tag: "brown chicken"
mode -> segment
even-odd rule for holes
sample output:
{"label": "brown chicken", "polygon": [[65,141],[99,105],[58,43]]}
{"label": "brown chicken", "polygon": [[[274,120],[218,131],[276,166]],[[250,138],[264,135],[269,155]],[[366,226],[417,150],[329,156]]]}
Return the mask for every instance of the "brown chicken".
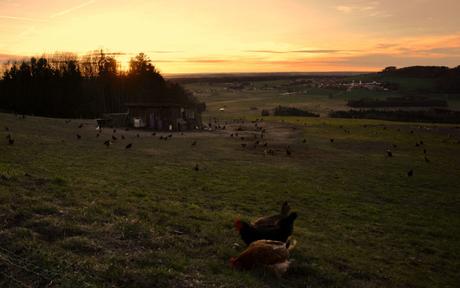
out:
{"label": "brown chicken", "polygon": [[256,228],[260,228],[270,226],[277,226],[279,221],[280,220],[287,217],[290,211],[290,207],[287,201],[282,204],[280,214],[278,214],[270,216],[262,217],[255,220],[250,224]]}
{"label": "brown chicken", "polygon": [[289,267],[290,263],[289,259],[290,253],[295,246],[296,242],[287,241],[286,243],[278,241],[268,240],[259,240],[250,244],[246,250],[241,253],[238,257],[232,257],[230,260],[230,266],[237,269],[248,270],[260,267],[263,268],[267,268],[273,272],[279,277],[285,273]]}

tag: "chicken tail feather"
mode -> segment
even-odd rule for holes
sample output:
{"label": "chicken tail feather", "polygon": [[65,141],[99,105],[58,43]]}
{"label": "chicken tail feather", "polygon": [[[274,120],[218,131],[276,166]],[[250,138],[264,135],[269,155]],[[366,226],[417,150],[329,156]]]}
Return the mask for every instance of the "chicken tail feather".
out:
{"label": "chicken tail feather", "polygon": [[297,244],[297,241],[295,239],[289,238],[286,243],[286,248],[287,248],[289,252],[293,250]]}

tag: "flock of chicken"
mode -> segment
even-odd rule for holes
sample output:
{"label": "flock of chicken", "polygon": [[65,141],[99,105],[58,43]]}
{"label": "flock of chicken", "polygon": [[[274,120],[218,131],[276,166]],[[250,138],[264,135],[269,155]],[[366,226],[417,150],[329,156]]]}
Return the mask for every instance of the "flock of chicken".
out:
{"label": "flock of chicken", "polygon": [[289,267],[290,263],[289,256],[296,243],[291,237],[294,227],[294,222],[298,216],[296,212],[290,212],[290,205],[285,201],[282,205],[280,214],[260,218],[250,223],[245,222],[237,219],[234,224],[235,228],[238,232],[241,238],[248,246],[238,257],[232,257],[230,260],[231,267],[239,269],[248,270],[256,268],[265,268],[272,272],[279,277],[285,273]]}

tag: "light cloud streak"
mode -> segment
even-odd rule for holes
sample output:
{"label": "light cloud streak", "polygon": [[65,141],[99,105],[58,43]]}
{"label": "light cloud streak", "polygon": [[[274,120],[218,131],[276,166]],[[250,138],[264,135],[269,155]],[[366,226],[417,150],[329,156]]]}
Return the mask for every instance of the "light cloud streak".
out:
{"label": "light cloud streak", "polygon": [[10,16],[4,15],[0,15],[0,19],[12,20],[17,21],[35,22],[42,22],[44,23],[49,21],[46,19],[35,18],[27,17]]}
{"label": "light cloud streak", "polygon": [[50,18],[54,18],[62,16],[68,14],[72,12],[90,5],[95,3],[97,1],[93,0],[92,0],[85,2],[73,7],[63,10],[51,15]]}
{"label": "light cloud streak", "polygon": [[247,50],[243,52],[253,53],[257,53],[276,54],[282,54],[295,53],[316,54],[328,54],[332,53],[351,52],[347,50],[340,50],[320,49],[303,49],[299,50],[291,50],[287,51],[271,50]]}
{"label": "light cloud streak", "polygon": [[365,1],[353,1],[348,4],[344,4],[338,5],[334,7],[336,11],[346,14],[359,14],[364,16],[373,17],[390,17],[393,15],[386,11],[381,7],[381,3],[378,1]]}

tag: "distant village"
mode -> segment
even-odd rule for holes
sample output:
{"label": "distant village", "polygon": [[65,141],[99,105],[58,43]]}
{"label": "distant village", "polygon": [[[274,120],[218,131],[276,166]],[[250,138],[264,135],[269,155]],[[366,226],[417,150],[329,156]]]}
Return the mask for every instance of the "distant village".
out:
{"label": "distant village", "polygon": [[[282,90],[286,91],[281,95],[288,95],[300,93],[307,94],[309,93],[309,89],[317,88],[318,89],[326,89],[341,90],[349,92],[353,90],[385,91],[389,91],[391,90],[386,83],[374,81],[365,82],[352,80],[344,80],[344,78],[333,78],[323,77],[325,78],[301,79],[290,80],[286,83],[278,84],[265,83],[264,85],[260,86],[255,85],[254,82],[229,82],[221,83],[220,86],[225,90],[238,92],[236,91],[276,90]],[[200,93],[202,91],[195,91],[196,93]]]}

